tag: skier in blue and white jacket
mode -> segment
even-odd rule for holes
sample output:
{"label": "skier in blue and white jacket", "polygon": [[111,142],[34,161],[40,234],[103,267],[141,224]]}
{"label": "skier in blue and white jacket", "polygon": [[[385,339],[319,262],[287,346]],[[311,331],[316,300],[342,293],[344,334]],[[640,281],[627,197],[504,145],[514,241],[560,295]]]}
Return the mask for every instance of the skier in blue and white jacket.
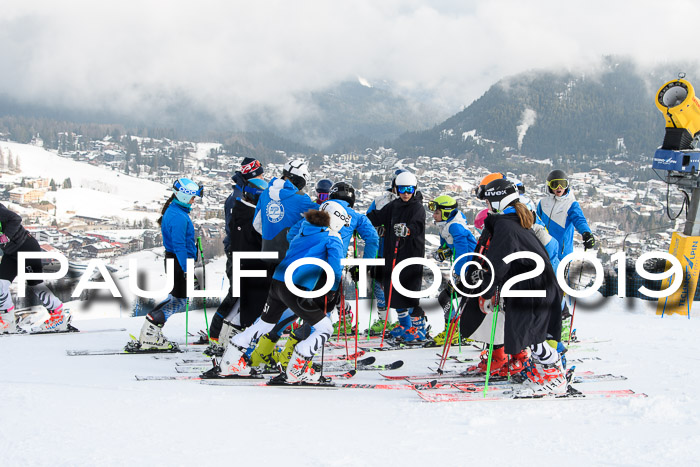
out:
{"label": "skier in blue and white jacket", "polygon": [[573,252],[573,237],[575,228],[582,236],[585,249],[592,249],[595,245],[595,239],[579,204],[570,190],[570,186],[566,174],[561,170],[554,170],[547,176],[547,195],[539,202],[536,213],[542,220],[551,236],[559,242],[559,251],[558,256],[560,260],[569,254]]}
{"label": "skier in blue and white jacket", "polygon": [[[286,380],[290,382],[318,383],[320,377],[309,364],[312,358],[328,339],[332,331],[332,324],[326,313],[326,304],[335,302],[338,292],[342,271],[341,260],[346,255],[339,233],[343,226],[350,226],[350,217],[341,205],[334,201],[328,201],[321,205],[319,212],[314,210],[307,212],[297,235],[292,239],[286,256],[276,268],[265,309],[260,319],[245,331],[232,337],[231,342],[221,360],[218,370],[219,376],[248,376],[252,374],[250,365],[245,353],[248,346],[273,329],[284,311],[289,308],[313,328],[313,332],[294,346],[293,353],[286,370]],[[329,264],[333,270],[334,278],[331,289],[326,295],[312,299],[299,297],[289,290],[284,281],[287,268],[295,261],[304,258],[317,258]],[[292,281],[297,288],[308,291],[316,289],[317,283],[322,276],[322,269],[315,265],[305,265],[297,268],[291,276]]]}
{"label": "skier in blue and white jacket", "polygon": [[273,178],[257,203],[253,223],[254,228],[262,235],[262,252],[278,252],[278,260],[263,259],[264,261],[275,264],[279,264],[285,256],[288,246],[287,234],[290,228],[302,219],[302,214],[311,209],[315,209],[319,206],[312,201],[310,197],[302,191],[310,179],[310,175],[306,163],[301,160],[293,160],[285,164],[282,178]]}
{"label": "skier in blue and white jacket", "polygon": [[[177,344],[170,341],[162,335],[162,328],[170,316],[185,309],[187,298],[186,276],[187,272],[187,262],[189,258],[196,259],[197,255],[194,226],[189,216],[193,201],[203,196],[203,186],[198,184],[187,178],[180,178],[173,183],[173,193],[163,208],[162,215],[158,222],[161,226],[161,230],[165,252],[165,260],[172,259],[174,264],[174,278],[173,287],[168,296],[151,311],[147,315],[141,331],[138,343],[127,343],[127,350],[165,350],[176,348]],[[129,345],[135,345],[136,348],[130,349]]]}

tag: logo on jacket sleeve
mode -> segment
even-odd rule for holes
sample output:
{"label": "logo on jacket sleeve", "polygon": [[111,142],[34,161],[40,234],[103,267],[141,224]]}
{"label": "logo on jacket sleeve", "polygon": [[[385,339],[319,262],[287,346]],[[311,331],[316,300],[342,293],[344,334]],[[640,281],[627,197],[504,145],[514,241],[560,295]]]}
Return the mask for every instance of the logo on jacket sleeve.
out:
{"label": "logo on jacket sleeve", "polygon": [[265,211],[266,212],[266,216],[269,222],[273,223],[277,223],[281,221],[284,217],[284,207],[280,201],[272,200],[268,204]]}

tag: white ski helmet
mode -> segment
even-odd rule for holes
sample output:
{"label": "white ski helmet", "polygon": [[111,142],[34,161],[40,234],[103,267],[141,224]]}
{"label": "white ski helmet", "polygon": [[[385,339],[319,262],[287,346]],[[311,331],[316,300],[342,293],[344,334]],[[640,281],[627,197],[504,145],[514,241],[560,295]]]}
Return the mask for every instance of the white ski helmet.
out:
{"label": "white ski helmet", "polygon": [[290,181],[298,190],[302,190],[310,180],[310,175],[307,164],[302,159],[295,159],[286,163],[283,168],[283,176],[287,177]]}
{"label": "white ski helmet", "polygon": [[[395,187],[397,194],[403,192],[415,193],[418,183],[417,179],[414,174],[407,171],[404,171],[397,175],[395,182]],[[407,191],[403,187],[414,187]]]}
{"label": "white ski helmet", "polygon": [[189,204],[192,200],[192,198],[196,196],[201,198],[203,195],[203,185],[195,183],[195,182],[188,178],[178,178],[173,184],[173,190],[178,201],[185,204]]}
{"label": "white ski helmet", "polygon": [[418,184],[417,178],[412,173],[407,171],[403,171],[396,176],[395,182],[394,182],[396,186],[417,186]]}
{"label": "white ski helmet", "polygon": [[319,210],[327,212],[330,217],[330,229],[335,232],[339,232],[344,227],[349,227],[351,222],[351,217],[343,207],[338,203],[334,201],[326,201],[321,205]]}

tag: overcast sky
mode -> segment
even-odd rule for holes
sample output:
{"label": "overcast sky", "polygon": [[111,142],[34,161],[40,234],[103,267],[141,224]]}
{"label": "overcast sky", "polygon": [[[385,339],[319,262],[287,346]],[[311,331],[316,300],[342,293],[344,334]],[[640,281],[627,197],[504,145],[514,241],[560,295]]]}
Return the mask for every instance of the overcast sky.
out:
{"label": "overcast sky", "polygon": [[[393,81],[403,90],[431,92],[442,107],[456,112],[480,96],[497,80],[524,71],[543,68],[568,69],[592,66],[604,54],[628,55],[644,65],[698,58],[697,20],[700,16],[699,1],[469,1],[328,0],[322,1],[187,1],[107,0],[59,1],[4,1],[0,1],[0,93],[37,102],[123,110],[157,108],[172,94],[186,96],[214,111],[234,115],[260,103],[280,107],[291,117],[304,111],[296,105],[294,95],[344,80]],[[700,87],[700,77],[687,76]]]}

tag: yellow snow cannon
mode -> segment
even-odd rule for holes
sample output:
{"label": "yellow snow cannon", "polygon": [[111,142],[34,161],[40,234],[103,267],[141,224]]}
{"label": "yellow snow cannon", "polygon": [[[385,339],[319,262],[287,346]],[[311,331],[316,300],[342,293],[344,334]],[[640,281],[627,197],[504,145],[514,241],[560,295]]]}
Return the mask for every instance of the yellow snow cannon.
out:
{"label": "yellow snow cannon", "polygon": [[700,103],[690,82],[682,79],[685,75],[681,74],[677,80],[667,82],[658,90],[655,101],[658,109],[664,114],[666,122],[666,132],[663,143],[662,149],[677,150],[691,149],[692,140],[700,133]]}

